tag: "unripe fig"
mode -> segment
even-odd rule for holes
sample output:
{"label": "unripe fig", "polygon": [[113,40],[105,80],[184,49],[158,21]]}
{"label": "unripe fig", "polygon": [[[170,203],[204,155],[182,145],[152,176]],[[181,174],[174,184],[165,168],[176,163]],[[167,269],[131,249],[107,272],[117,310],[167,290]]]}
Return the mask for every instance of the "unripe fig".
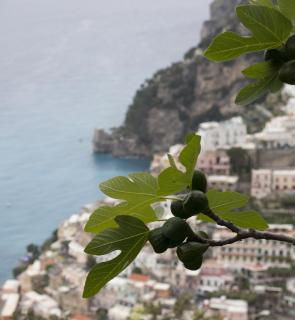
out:
{"label": "unripe fig", "polygon": [[282,63],[284,59],[283,60],[282,52],[280,50],[276,49],[270,49],[265,52],[265,57],[264,55],[265,61],[270,61],[274,64],[278,64]]}
{"label": "unripe fig", "polygon": [[184,218],[185,218],[185,214],[183,206],[183,201],[179,200],[175,201],[173,201],[170,208],[172,213],[175,217]]}
{"label": "unripe fig", "polygon": [[295,60],[294,60],[286,63],[282,66],[279,72],[279,79],[284,83],[290,84],[291,85],[295,85]]}
{"label": "unripe fig", "polygon": [[200,213],[208,208],[208,199],[206,195],[203,192],[199,191],[191,191],[187,196],[184,201],[184,211],[185,211],[187,215],[186,217],[188,218],[199,213]]}
{"label": "unripe fig", "polygon": [[178,242],[183,242],[187,237],[189,233],[190,228],[188,224],[183,220],[182,219],[177,217],[173,217],[166,221],[162,227],[163,231],[163,235],[170,240]]}
{"label": "unripe fig", "polygon": [[163,234],[163,232],[162,228],[157,228],[149,232],[149,240],[153,248],[156,253],[162,253],[166,251],[168,249],[169,241]]}
{"label": "unripe fig", "polygon": [[209,245],[201,243],[195,242],[188,242],[181,245],[177,248],[177,255],[180,261],[184,262],[189,262],[193,261],[198,258],[202,259],[203,254],[206,252],[209,247]]}
{"label": "unripe fig", "polygon": [[205,193],[207,192],[207,179],[205,175],[202,171],[198,170],[195,170],[193,175],[192,182],[192,190],[197,190],[201,191]]}
{"label": "unripe fig", "polygon": [[295,60],[295,35],[294,35],[290,37],[287,42],[285,46],[286,54],[290,60]]}
{"label": "unripe fig", "polygon": [[185,262],[184,265],[185,268],[192,271],[195,271],[200,269],[202,265],[203,261],[203,259],[201,258],[197,258],[189,262]]}
{"label": "unripe fig", "polygon": [[197,235],[202,238],[205,239],[209,239],[209,237],[207,233],[203,231],[200,231],[196,232],[196,234]]}
{"label": "unripe fig", "polygon": [[184,240],[172,240],[168,239],[168,248],[175,248],[179,246],[183,243]]}

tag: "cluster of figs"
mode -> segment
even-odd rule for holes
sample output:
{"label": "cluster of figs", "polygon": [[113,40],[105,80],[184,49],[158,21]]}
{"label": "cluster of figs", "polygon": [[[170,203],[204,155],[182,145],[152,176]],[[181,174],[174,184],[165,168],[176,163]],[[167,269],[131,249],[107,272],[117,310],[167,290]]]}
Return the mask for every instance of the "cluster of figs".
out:
{"label": "cluster of figs", "polygon": [[188,193],[182,196],[183,200],[176,200],[171,203],[171,211],[174,217],[167,220],[162,226],[151,231],[149,235],[149,240],[153,248],[156,253],[163,253],[169,248],[177,248],[176,252],[179,259],[188,270],[199,270],[203,261],[203,256],[209,246],[208,244],[199,242],[196,240],[199,238],[205,239],[209,237],[205,232],[201,231],[195,233],[187,222],[186,220],[189,218],[207,210],[209,205],[206,194],[207,188],[207,179],[203,172],[196,170],[193,175],[191,187]]}
{"label": "cluster of figs", "polygon": [[279,49],[273,49],[266,51],[265,56],[265,61],[270,61],[276,66],[280,67],[279,74],[279,78],[281,82],[292,85],[295,85],[295,35],[292,35],[283,47]]}

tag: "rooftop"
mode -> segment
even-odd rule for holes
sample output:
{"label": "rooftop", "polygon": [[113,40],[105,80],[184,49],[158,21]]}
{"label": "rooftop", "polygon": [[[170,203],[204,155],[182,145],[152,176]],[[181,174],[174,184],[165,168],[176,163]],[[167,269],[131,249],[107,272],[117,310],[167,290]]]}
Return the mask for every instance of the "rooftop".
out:
{"label": "rooftop", "polygon": [[209,178],[208,179],[209,183],[216,182],[220,182],[233,183],[231,184],[237,183],[237,182],[239,178],[236,176],[217,175],[211,175],[207,177]]}
{"label": "rooftop", "polygon": [[228,299],[225,297],[221,297],[219,298],[211,298],[208,302],[210,308],[220,310],[225,310],[229,312],[233,312],[238,313],[236,312],[243,313],[247,313],[248,311],[248,304],[246,301],[242,300],[238,300]]}
{"label": "rooftop", "polygon": [[150,276],[141,274],[132,273],[129,277],[129,280],[141,282],[148,282],[150,280]]}
{"label": "rooftop", "polygon": [[2,296],[2,300],[4,300],[4,304],[2,309],[0,312],[0,318],[11,317],[15,312],[19,303],[20,295],[16,293],[11,293],[7,294],[3,294]]}
{"label": "rooftop", "polygon": [[19,288],[20,284],[18,280],[15,280],[11,279],[9,280],[8,280],[4,283],[2,287],[2,291],[6,293],[18,293]]}

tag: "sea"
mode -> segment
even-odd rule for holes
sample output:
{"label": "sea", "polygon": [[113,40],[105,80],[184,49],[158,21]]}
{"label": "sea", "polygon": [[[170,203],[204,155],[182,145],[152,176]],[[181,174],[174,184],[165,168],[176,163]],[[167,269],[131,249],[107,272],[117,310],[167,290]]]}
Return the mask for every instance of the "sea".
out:
{"label": "sea", "polygon": [[80,210],[81,206],[103,198],[98,189],[98,183],[115,175],[126,175],[130,172],[144,171],[149,169],[149,159],[116,159],[110,155],[93,155],[91,143],[94,127],[109,128],[120,125],[136,91],[143,82],[159,69],[179,60],[188,49],[197,44],[202,23],[209,17],[209,0],[57,0],[0,0],[0,284],[11,275],[11,271],[25,252],[26,246],[31,243],[41,244],[62,221]]}

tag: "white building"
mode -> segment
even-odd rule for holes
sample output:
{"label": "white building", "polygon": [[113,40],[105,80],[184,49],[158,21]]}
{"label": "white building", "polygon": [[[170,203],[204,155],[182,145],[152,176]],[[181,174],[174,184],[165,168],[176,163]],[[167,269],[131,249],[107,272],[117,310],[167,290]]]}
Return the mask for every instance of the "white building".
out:
{"label": "white building", "polygon": [[5,293],[0,296],[0,319],[3,320],[11,320],[15,319],[15,313],[16,313],[20,298],[20,294],[16,293]]}
{"label": "white building", "polygon": [[19,293],[20,288],[20,284],[18,280],[12,279],[8,280],[7,280],[3,285],[1,290],[3,294],[4,293],[8,294],[11,293]]}
{"label": "white building", "polygon": [[285,85],[284,89],[283,90],[283,94],[287,99],[288,100],[286,105],[284,108],[286,113],[291,115],[295,115],[295,89],[293,85]]}
{"label": "white building", "polygon": [[252,170],[251,191],[251,195],[256,198],[260,199],[265,197],[275,192],[279,194],[286,193],[295,193],[295,169],[285,170],[257,169],[259,170]]}
{"label": "white building", "polygon": [[198,133],[202,138],[202,150],[215,150],[219,148],[229,148],[245,144],[247,135],[247,129],[241,117],[235,117],[228,120],[220,122],[207,122],[200,124],[199,128]]}
{"label": "white building", "polygon": [[207,309],[206,315],[211,316],[220,315],[225,318],[223,319],[238,320],[248,320],[248,304],[246,301],[242,300],[236,300],[228,299],[225,297],[221,297],[219,298],[212,298],[209,300],[205,300],[203,306],[206,311]]}
{"label": "white building", "polygon": [[216,263],[216,260],[206,260],[203,264],[200,272],[199,279],[198,289],[201,293],[221,291],[227,289],[233,284],[235,279],[232,273],[221,264]]}
{"label": "white building", "polygon": [[254,141],[259,149],[273,149],[288,148],[295,147],[295,114],[286,115],[273,118],[267,123],[264,129],[260,132],[254,135]]}
{"label": "white building", "polygon": [[218,175],[211,175],[209,176],[208,177],[208,183],[210,187],[217,189],[221,191],[234,191],[237,189],[238,181],[239,180],[238,176],[234,176]]}
{"label": "white building", "polygon": [[[227,268],[234,270],[238,270],[247,269],[252,266],[263,265],[267,267],[274,267],[289,268],[291,262],[295,260],[295,249],[293,245],[288,243],[264,239],[258,240],[250,238],[222,247],[214,247],[212,250],[212,254],[218,263],[223,265]],[[292,225],[287,224],[279,225],[269,225],[269,232],[278,233],[295,237],[295,231]],[[233,233],[227,229],[218,227],[214,233],[213,238],[217,240],[224,240],[232,237]]]}
{"label": "white building", "polygon": [[30,310],[32,310],[36,316],[39,316],[45,318],[43,319],[48,319],[52,316],[57,316],[55,317],[60,318],[62,316],[62,312],[59,307],[57,302],[54,299],[47,295],[43,295],[36,293],[38,292],[31,291],[29,292],[28,292],[22,296],[21,305],[21,309],[24,314],[25,314]]}

